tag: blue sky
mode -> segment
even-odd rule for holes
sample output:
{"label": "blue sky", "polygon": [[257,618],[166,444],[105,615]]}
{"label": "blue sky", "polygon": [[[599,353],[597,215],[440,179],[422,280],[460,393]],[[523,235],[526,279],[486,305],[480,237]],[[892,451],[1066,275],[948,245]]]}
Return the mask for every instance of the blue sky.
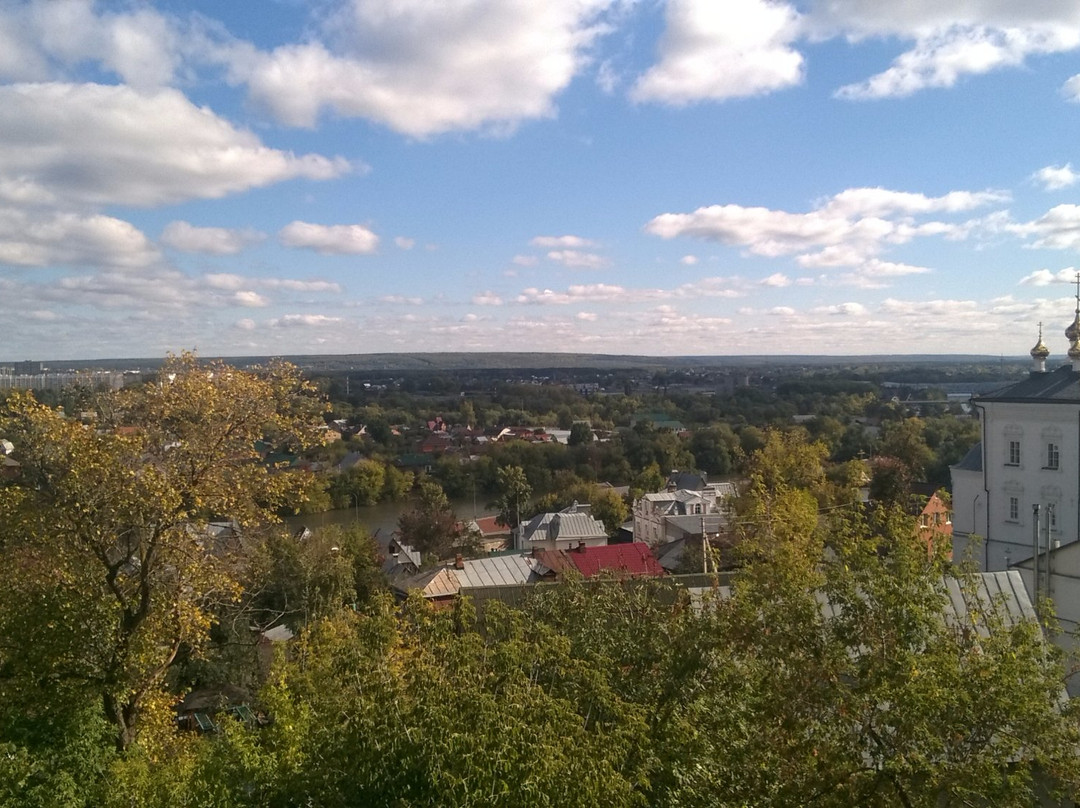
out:
{"label": "blue sky", "polygon": [[248,3],[0,1],[0,299],[9,317],[0,360],[152,356],[192,348],[205,355],[525,350],[664,355],[943,353],[1024,354],[1043,321],[1053,361],[1065,359],[1080,235],[1080,0],[910,0],[886,4],[876,0],[640,0],[270,0]]}

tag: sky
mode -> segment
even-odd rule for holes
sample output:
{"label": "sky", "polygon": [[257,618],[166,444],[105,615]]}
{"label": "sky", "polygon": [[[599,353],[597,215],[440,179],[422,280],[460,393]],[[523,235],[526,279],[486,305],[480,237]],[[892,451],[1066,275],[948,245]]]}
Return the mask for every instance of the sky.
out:
{"label": "sky", "polygon": [[530,351],[652,355],[953,354],[1023,355],[1035,344],[1042,321],[1053,364],[1065,361],[1080,256],[1080,0],[443,0],[261,0],[257,3],[0,1],[0,301],[5,321],[0,360],[152,357],[185,350],[228,356],[453,351]]}

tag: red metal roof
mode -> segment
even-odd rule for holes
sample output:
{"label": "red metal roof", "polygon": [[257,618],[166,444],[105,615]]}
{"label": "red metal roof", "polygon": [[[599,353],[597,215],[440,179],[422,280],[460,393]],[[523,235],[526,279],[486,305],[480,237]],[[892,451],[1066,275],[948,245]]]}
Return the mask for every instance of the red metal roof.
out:
{"label": "red metal roof", "polygon": [[581,548],[564,551],[563,558],[573,564],[584,577],[592,577],[603,571],[610,571],[632,575],[659,576],[664,575],[665,571],[653,554],[649,546],[642,542],[634,542]]}

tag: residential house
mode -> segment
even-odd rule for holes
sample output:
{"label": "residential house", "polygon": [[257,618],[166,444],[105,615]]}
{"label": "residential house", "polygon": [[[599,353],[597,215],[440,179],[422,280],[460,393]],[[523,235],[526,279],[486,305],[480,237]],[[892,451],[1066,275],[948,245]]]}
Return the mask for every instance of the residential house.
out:
{"label": "residential house", "polygon": [[607,531],[603,523],[591,516],[588,505],[580,505],[576,503],[560,512],[539,514],[518,528],[518,549],[530,552],[534,549],[564,550],[581,545],[592,546],[606,545],[608,541]]}
{"label": "residential house", "polygon": [[476,559],[464,559],[459,555],[453,562],[398,581],[392,588],[402,598],[412,591],[419,591],[421,596],[437,607],[447,607],[461,594],[467,594],[472,590],[494,587],[515,586],[538,582],[542,576],[537,570],[538,565],[524,553],[511,553]]}
{"label": "residential house", "polygon": [[704,536],[715,537],[726,530],[730,523],[730,502],[736,495],[736,489],[732,483],[709,483],[700,490],[678,490],[644,495],[635,502],[633,509],[635,541],[644,541],[654,546],[694,536]]}

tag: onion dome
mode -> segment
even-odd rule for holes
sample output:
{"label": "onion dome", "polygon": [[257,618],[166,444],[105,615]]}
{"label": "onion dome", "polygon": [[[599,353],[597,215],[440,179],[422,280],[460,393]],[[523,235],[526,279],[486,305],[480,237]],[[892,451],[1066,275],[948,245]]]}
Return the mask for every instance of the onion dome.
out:
{"label": "onion dome", "polygon": [[1071,343],[1075,341],[1080,335],[1080,312],[1078,312],[1074,318],[1073,322],[1068,327],[1065,332],[1065,335],[1070,342]]}
{"label": "onion dome", "polygon": [[1050,355],[1050,351],[1043,340],[1041,324],[1040,323],[1039,334],[1039,338],[1035,346],[1031,349],[1030,354],[1033,359],[1040,360],[1040,359],[1044,360]]}
{"label": "onion dome", "polygon": [[1074,364],[1080,361],[1080,340],[1074,338],[1067,353],[1068,357],[1074,362]]}

